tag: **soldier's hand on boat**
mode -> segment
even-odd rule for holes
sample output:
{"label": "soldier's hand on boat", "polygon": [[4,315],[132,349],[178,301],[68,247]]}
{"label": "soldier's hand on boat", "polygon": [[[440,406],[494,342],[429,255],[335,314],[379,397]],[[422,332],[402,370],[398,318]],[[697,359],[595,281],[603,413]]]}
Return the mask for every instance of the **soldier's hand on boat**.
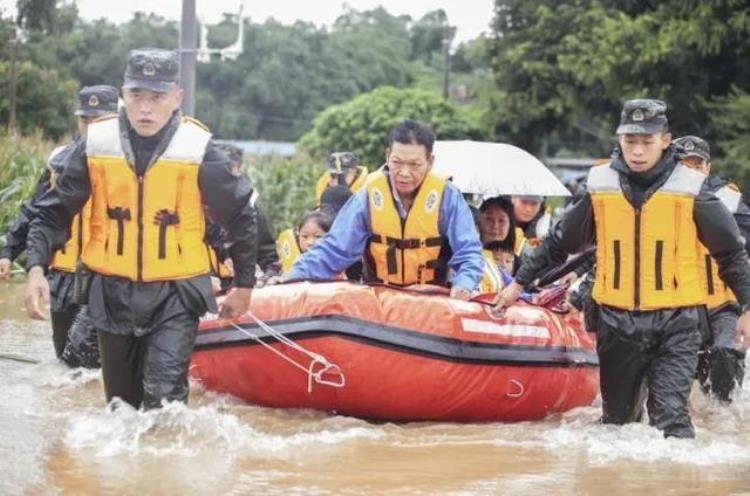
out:
{"label": "soldier's hand on boat", "polygon": [[0,258],[0,279],[7,279],[10,274],[12,263],[9,258]]}
{"label": "soldier's hand on boat", "polygon": [[25,299],[25,306],[29,317],[33,319],[46,320],[47,316],[44,310],[50,299],[50,291],[48,282],[45,276],[42,266],[33,266],[28,273],[28,280]]}
{"label": "soldier's hand on boat", "polygon": [[736,332],[736,336],[737,344],[739,349],[744,351],[750,348],[750,309],[742,313],[737,322]]}
{"label": "soldier's hand on boat", "polygon": [[512,282],[500,292],[491,313],[493,317],[498,318],[503,316],[507,307],[515,303],[518,299],[523,289],[523,287],[515,282]]}
{"label": "soldier's hand on boat", "polygon": [[272,276],[267,279],[264,286],[270,286],[279,284],[283,282],[284,281],[283,276],[279,275],[275,275],[277,276]]}
{"label": "soldier's hand on boat", "polygon": [[470,300],[472,296],[472,292],[465,288],[458,286],[452,286],[450,292],[450,296],[457,299],[461,300],[466,301]]}
{"label": "soldier's hand on boat", "polygon": [[235,288],[224,300],[219,311],[219,317],[232,319],[240,317],[249,311],[252,293],[252,288]]}
{"label": "soldier's hand on boat", "polygon": [[557,280],[554,284],[558,285],[569,286],[574,283],[577,279],[578,277],[576,273],[574,272],[569,272],[569,273]]}

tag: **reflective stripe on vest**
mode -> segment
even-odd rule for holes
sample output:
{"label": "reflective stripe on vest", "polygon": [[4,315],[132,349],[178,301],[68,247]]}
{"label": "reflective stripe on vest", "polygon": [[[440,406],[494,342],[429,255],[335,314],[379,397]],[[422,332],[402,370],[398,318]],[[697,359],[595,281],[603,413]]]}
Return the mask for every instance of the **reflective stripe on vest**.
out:
{"label": "reflective stripe on vest", "polygon": [[440,208],[446,181],[433,173],[427,173],[419,189],[406,219],[402,220],[397,210],[386,173],[379,172],[372,175],[367,185],[369,208],[372,235],[369,242],[367,259],[374,265],[374,273],[378,281],[396,285],[406,285],[422,283],[444,284],[444,271],[439,258],[443,239],[440,234],[438,224]]}
{"label": "reflective stripe on vest", "polygon": [[207,247],[204,241],[205,221],[198,182],[198,171],[211,135],[192,119],[184,118],[164,152],[142,177],[137,176],[124,155],[120,136],[119,119],[115,116],[92,124],[88,127],[87,154],[92,194],[92,207],[90,225],[90,239],[83,251],[83,262],[95,272],[145,282],[183,279],[209,273],[211,268]]}
{"label": "reflective stripe on vest", "polygon": [[[355,193],[360,189],[365,186],[368,178],[368,171],[366,167],[362,166],[357,166],[358,174],[353,183],[349,186],[349,190],[353,193]],[[332,176],[327,170],[318,180],[316,184],[316,200],[319,206],[322,194],[331,184]]]}
{"label": "reflective stripe on vest", "polygon": [[[699,260],[700,276],[706,296],[706,304],[709,309],[714,309],[729,303],[737,301],[736,297],[730,288],[721,279],[718,274],[718,265],[715,259],[712,258],[705,247],[700,243],[699,248],[700,255]],[[741,199],[741,193],[727,184],[714,194],[727,208],[733,215],[737,213]]]}
{"label": "reflective stripe on vest", "polygon": [[498,293],[504,286],[503,279],[493,255],[490,250],[483,250],[483,255],[485,263],[483,275],[479,285],[479,293]]}
{"label": "reflective stripe on vest", "polygon": [[697,231],[693,217],[694,198],[699,192],[705,176],[682,165],[677,165],[663,186],[655,192],[639,210],[634,209],[623,194],[618,173],[607,164],[590,169],[587,184],[595,216],[597,243],[597,264],[593,296],[598,303],[627,310],[651,310],[689,306],[701,304],[705,299],[696,262],[698,255]]}
{"label": "reflective stripe on vest", "polygon": [[288,229],[282,232],[281,232],[276,242],[279,259],[282,266],[282,273],[286,273],[290,271],[292,267],[301,254],[297,240],[293,229]]}

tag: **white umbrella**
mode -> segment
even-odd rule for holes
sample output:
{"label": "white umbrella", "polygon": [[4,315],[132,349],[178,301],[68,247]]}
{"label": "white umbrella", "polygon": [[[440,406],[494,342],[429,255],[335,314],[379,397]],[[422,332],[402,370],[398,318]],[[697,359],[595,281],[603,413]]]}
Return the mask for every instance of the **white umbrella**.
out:
{"label": "white umbrella", "polygon": [[484,196],[509,195],[568,196],[571,194],[555,175],[538,159],[522,149],[512,145],[499,143],[467,141],[436,141],[434,147],[435,161],[433,171],[442,176],[452,178],[454,184],[464,193],[471,193]]}

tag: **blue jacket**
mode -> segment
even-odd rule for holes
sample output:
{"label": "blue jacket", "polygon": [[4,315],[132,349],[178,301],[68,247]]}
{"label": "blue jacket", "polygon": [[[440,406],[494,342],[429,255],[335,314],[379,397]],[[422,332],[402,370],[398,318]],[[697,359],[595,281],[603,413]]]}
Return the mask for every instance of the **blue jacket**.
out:
{"label": "blue jacket", "polygon": [[[297,260],[287,278],[292,279],[332,279],[361,258],[367,249],[368,241],[372,234],[367,193],[367,188],[363,188],[350,198],[338,214],[329,232],[307,252]],[[470,210],[459,190],[449,181],[443,193],[438,224],[440,235],[447,238],[453,254],[447,265],[454,273],[451,281],[452,285],[473,291],[477,288],[483,274],[484,264],[481,242]],[[407,216],[398,195],[394,194],[398,210],[403,219]]]}

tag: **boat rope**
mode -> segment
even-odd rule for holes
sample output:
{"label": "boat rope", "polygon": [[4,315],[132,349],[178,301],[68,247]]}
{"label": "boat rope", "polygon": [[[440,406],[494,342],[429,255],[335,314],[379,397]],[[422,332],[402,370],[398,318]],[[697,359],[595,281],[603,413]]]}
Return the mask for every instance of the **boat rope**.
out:
{"label": "boat rope", "polygon": [[[318,384],[334,387],[344,387],[346,382],[344,373],[338,365],[330,363],[326,358],[321,355],[306,349],[297,343],[291,340],[258,318],[251,312],[247,311],[247,315],[257,323],[264,332],[278,341],[303,354],[311,359],[309,366],[305,366],[263,340],[261,337],[243,328],[234,322],[232,322],[232,326],[279,356],[293,365],[306,373],[308,377],[308,393],[312,392],[312,387],[313,381]],[[323,377],[327,374],[338,374],[338,380],[330,380]]]}
{"label": "boat rope", "polygon": [[37,364],[41,362],[36,359],[31,358],[19,355],[3,353],[0,353],[0,359],[2,359],[21,362],[24,363]]}

